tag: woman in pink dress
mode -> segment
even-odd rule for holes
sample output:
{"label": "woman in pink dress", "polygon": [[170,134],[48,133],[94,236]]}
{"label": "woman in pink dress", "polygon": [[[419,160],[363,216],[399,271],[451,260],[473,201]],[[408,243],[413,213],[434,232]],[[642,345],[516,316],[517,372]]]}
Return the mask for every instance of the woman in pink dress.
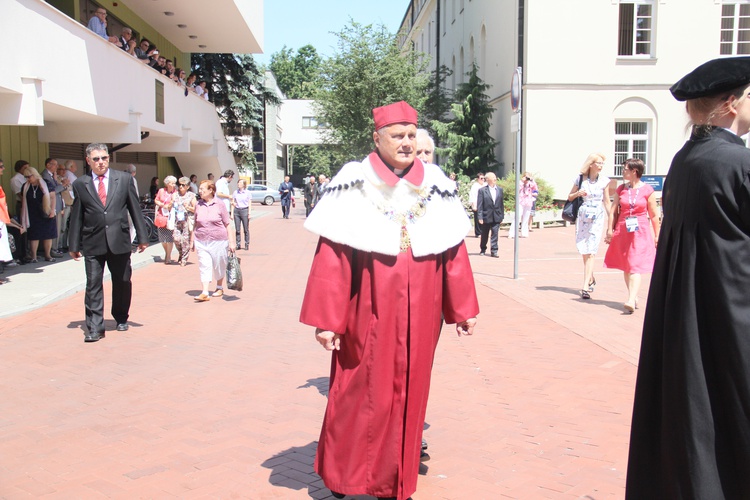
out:
{"label": "woman in pink dress", "polygon": [[604,267],[622,270],[628,291],[628,298],[623,307],[627,314],[632,314],[637,304],[637,295],[641,282],[641,273],[652,273],[660,226],[655,190],[640,180],[646,166],[641,159],[629,159],[624,162],[623,180],[627,182],[617,188],[612,207],[613,213],[611,219],[614,227],[608,227],[605,240],[609,245],[604,261]]}

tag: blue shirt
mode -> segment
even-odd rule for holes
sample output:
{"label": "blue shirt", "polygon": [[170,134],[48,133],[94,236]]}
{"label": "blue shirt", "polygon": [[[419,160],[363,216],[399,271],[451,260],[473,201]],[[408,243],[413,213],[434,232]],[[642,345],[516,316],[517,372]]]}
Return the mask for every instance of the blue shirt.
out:
{"label": "blue shirt", "polygon": [[88,24],[88,28],[92,31],[100,36],[108,41],[109,38],[106,31],[106,27],[104,23],[95,15],[89,20]]}

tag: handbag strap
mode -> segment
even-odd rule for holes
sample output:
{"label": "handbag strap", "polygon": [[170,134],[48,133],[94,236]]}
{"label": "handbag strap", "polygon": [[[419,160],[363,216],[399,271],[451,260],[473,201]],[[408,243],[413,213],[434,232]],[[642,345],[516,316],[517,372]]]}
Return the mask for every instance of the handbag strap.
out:
{"label": "handbag strap", "polygon": [[583,178],[583,174],[580,174],[579,179],[578,186],[580,191],[582,184]]}

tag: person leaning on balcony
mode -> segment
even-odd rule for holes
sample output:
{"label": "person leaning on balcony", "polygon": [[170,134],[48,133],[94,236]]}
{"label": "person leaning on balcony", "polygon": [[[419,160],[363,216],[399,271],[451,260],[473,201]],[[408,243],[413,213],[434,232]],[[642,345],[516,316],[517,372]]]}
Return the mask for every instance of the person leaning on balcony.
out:
{"label": "person leaning on balcony", "polygon": [[164,74],[169,78],[174,80],[176,77],[176,70],[173,62],[171,59],[167,59],[166,62],[166,71]]}
{"label": "person leaning on balcony", "polygon": [[669,88],[677,101],[684,101],[692,128],[691,135],[672,161],[662,188],[663,217],[645,313],[634,400],[625,495],[626,500],[681,498],[704,499],[750,499],[750,427],[747,422],[750,405],[750,306],[748,291],[750,284],[750,154],[742,138],[750,128],[750,57],[726,57],[705,62]]}
{"label": "person leaning on balcony", "polygon": [[107,11],[101,7],[96,9],[94,14],[89,21],[87,27],[92,31],[106,40],[114,44],[119,44],[119,38],[107,35]]}
{"label": "person leaning on balcony", "polygon": [[137,59],[141,60],[142,62],[146,63],[150,62],[151,48],[151,44],[149,40],[145,38],[142,38],[139,44],[135,47],[133,52]]}
{"label": "person leaning on balcony", "polygon": [[135,55],[136,42],[133,36],[132,29],[127,27],[123,27],[121,34],[118,40],[121,48],[125,51],[132,55]]}
{"label": "person leaning on balcony", "polygon": [[167,73],[167,66],[166,57],[160,55],[156,58],[148,65],[165,76]]}
{"label": "person leaning on balcony", "polygon": [[180,68],[176,68],[173,73],[172,78],[175,82],[182,86],[186,86],[186,80],[185,82],[186,75],[185,71]]}

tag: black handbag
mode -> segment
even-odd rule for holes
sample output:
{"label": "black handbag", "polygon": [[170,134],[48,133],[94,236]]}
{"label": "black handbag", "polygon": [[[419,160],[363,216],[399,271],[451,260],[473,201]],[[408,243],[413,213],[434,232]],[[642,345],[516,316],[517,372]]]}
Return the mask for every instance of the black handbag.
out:
{"label": "black handbag", "polygon": [[240,258],[236,256],[236,253],[232,252],[228,257],[228,262],[226,274],[227,286],[230,290],[242,291],[243,287],[243,279],[240,264]]}
{"label": "black handbag", "polygon": [[[562,219],[568,222],[575,223],[577,218],[578,214],[580,208],[583,203],[583,197],[577,197],[572,200],[566,201],[563,208],[562,215]],[[583,178],[583,174],[581,174],[579,178],[578,185],[579,191],[582,184]]]}

